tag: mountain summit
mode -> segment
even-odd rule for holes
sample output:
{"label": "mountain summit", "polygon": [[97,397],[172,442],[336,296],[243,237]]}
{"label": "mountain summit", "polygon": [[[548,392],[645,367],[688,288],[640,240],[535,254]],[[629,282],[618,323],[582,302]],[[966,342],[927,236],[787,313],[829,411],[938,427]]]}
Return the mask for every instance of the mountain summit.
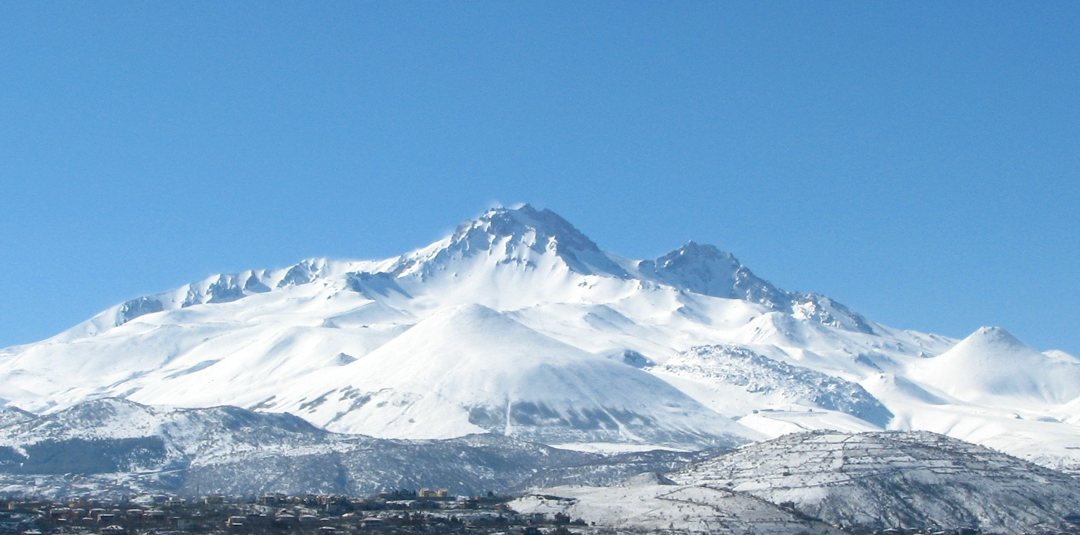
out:
{"label": "mountain summit", "polygon": [[467,220],[459,226],[452,236],[416,252],[400,257],[388,271],[393,277],[419,272],[427,274],[461,261],[484,256],[496,258],[499,262],[524,268],[535,268],[544,264],[540,257],[552,255],[576,273],[626,277],[630,275],[598,248],[596,244],[567,221],[550,210],[537,211],[529,203],[517,208],[497,208],[489,210],[476,220]]}

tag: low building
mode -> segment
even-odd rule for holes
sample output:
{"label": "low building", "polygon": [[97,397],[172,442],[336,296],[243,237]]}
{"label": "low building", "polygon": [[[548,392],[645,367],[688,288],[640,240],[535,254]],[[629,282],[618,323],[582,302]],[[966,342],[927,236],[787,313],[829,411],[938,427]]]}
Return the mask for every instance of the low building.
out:
{"label": "low building", "polygon": [[418,493],[418,498],[437,499],[444,499],[449,498],[448,489],[440,489],[434,490],[425,488],[421,488]]}
{"label": "low building", "polygon": [[382,527],[386,524],[385,520],[374,516],[364,517],[360,522],[361,527],[370,528]]}

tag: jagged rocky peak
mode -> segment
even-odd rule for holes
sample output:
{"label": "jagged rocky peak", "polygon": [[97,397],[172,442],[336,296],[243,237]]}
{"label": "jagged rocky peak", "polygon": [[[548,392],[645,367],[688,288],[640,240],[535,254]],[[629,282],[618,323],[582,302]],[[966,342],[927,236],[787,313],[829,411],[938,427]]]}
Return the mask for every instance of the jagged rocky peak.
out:
{"label": "jagged rocky peak", "polygon": [[575,250],[599,252],[598,246],[562,217],[548,209],[537,210],[527,203],[518,208],[496,208],[488,211],[475,221],[467,220],[455,232],[454,241],[463,240],[479,231],[495,239],[509,237],[519,240],[533,238],[537,247],[546,247],[550,243],[565,250]]}
{"label": "jagged rocky peak", "polygon": [[826,296],[815,293],[805,294],[791,293],[789,305],[783,310],[800,319],[808,319],[824,325],[850,331],[871,334],[875,332],[869,321],[861,315],[853,311],[844,305]]}
{"label": "jagged rocky peak", "polygon": [[232,302],[253,294],[270,292],[275,279],[280,279],[275,286],[279,288],[312,282],[325,271],[328,261],[321,259],[308,259],[286,269],[277,272],[270,270],[250,270],[238,273],[214,275],[203,280],[184,285],[174,290],[158,294],[135,298],[114,307],[111,322],[106,328],[121,325],[144,315],[170,310],[204,304],[223,303]]}
{"label": "jagged rocky peak", "polygon": [[754,274],[734,256],[713,246],[690,241],[685,245],[653,261],[640,261],[638,268],[642,275],[660,282],[695,293],[717,297],[739,299],[763,305],[771,309],[791,314],[801,319],[809,319],[821,324],[854,332],[873,334],[873,328],[865,318],[830,298],[816,293],[806,294],[785,291]]}
{"label": "jagged rocky peak", "polygon": [[328,265],[326,259],[307,259],[291,267],[277,285],[279,288],[293,285],[306,284],[312,282],[322,274]]}
{"label": "jagged rocky peak", "polygon": [[149,297],[140,297],[121,304],[116,314],[115,325],[121,325],[138,317],[148,314],[163,311],[164,307],[160,300]]}
{"label": "jagged rocky peak", "polygon": [[764,280],[756,276],[733,255],[708,244],[702,245],[692,241],[654,261],[643,261],[638,265],[643,274],[651,275],[660,281],[693,292],[717,297],[741,299],[761,304],[776,309],[784,308],[789,300],[786,293]]}

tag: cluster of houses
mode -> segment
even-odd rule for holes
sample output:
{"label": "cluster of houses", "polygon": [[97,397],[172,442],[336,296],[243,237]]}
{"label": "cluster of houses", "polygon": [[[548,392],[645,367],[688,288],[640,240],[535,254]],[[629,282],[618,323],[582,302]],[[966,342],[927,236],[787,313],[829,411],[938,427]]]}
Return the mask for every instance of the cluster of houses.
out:
{"label": "cluster of houses", "polygon": [[98,507],[88,509],[81,507],[68,507],[54,507],[47,510],[49,521],[59,523],[91,522],[100,523],[112,523],[122,520],[129,522],[165,522],[168,517],[166,511],[159,509],[127,508],[126,509]]}
{"label": "cluster of houses", "polygon": [[[541,519],[521,518],[506,507],[505,499],[493,496],[463,497],[452,496],[446,489],[422,488],[418,490],[399,490],[364,499],[340,496],[271,494],[245,499],[231,499],[215,496],[189,500],[166,496],[141,496],[110,503],[79,499],[56,503],[44,501],[24,501],[0,502],[0,527],[0,533],[16,533],[24,535],[65,534],[143,535],[189,533],[282,533],[312,535],[344,535],[351,532],[411,533],[416,532],[435,533],[488,532],[492,529],[523,523],[534,523]],[[538,530],[530,529],[528,535],[542,535]]]}

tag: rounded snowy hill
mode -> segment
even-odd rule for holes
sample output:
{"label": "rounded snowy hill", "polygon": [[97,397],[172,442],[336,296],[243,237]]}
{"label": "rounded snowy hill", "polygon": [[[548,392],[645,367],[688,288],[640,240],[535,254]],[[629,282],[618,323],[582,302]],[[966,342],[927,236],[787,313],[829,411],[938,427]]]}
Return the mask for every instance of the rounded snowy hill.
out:
{"label": "rounded snowy hill", "polygon": [[911,376],[952,396],[965,401],[975,402],[998,398],[1010,398],[1015,402],[1033,402],[1039,404],[1058,404],[1067,402],[1080,396],[1080,360],[1061,352],[1043,354],[1026,345],[1003,329],[984,326],[941,355],[919,362],[912,366]]}
{"label": "rounded snowy hill", "polygon": [[490,308],[473,304],[443,309],[366,356],[341,368],[312,374],[292,396],[280,398],[277,406],[332,429],[348,429],[371,435],[400,438],[450,438],[467,432],[493,432],[526,440],[549,443],[626,442],[694,446],[734,446],[754,433],[706,408],[663,381],[635,367],[586,352],[543,335]]}
{"label": "rounded snowy hill", "polygon": [[[980,345],[948,367],[955,339],[880,326],[828,297],[782,290],[751,272],[729,253],[693,241],[655,260],[631,260],[606,252],[556,213],[526,206],[493,209],[460,225],[452,235],[415,251],[380,261],[306,260],[288,268],[217,275],[170,291],[121,303],[51,339],[0,351],[0,404],[37,413],[54,412],[87,400],[116,396],[140,403],[188,407],[231,405],[262,411],[287,411],[333,430],[389,437],[440,438],[487,431],[555,443],[623,443],[680,447],[721,444],[808,429],[933,429],[1043,460],[1080,464],[1080,450],[1068,449],[1080,435],[1079,423],[1061,416],[1077,387],[1068,372],[1050,376],[1019,366],[1004,368],[1028,398],[1020,415],[990,378]],[[982,370],[950,389],[935,366]],[[1064,354],[1026,354],[1028,359],[1069,360]],[[1029,444],[1052,444],[1032,451]]]}

